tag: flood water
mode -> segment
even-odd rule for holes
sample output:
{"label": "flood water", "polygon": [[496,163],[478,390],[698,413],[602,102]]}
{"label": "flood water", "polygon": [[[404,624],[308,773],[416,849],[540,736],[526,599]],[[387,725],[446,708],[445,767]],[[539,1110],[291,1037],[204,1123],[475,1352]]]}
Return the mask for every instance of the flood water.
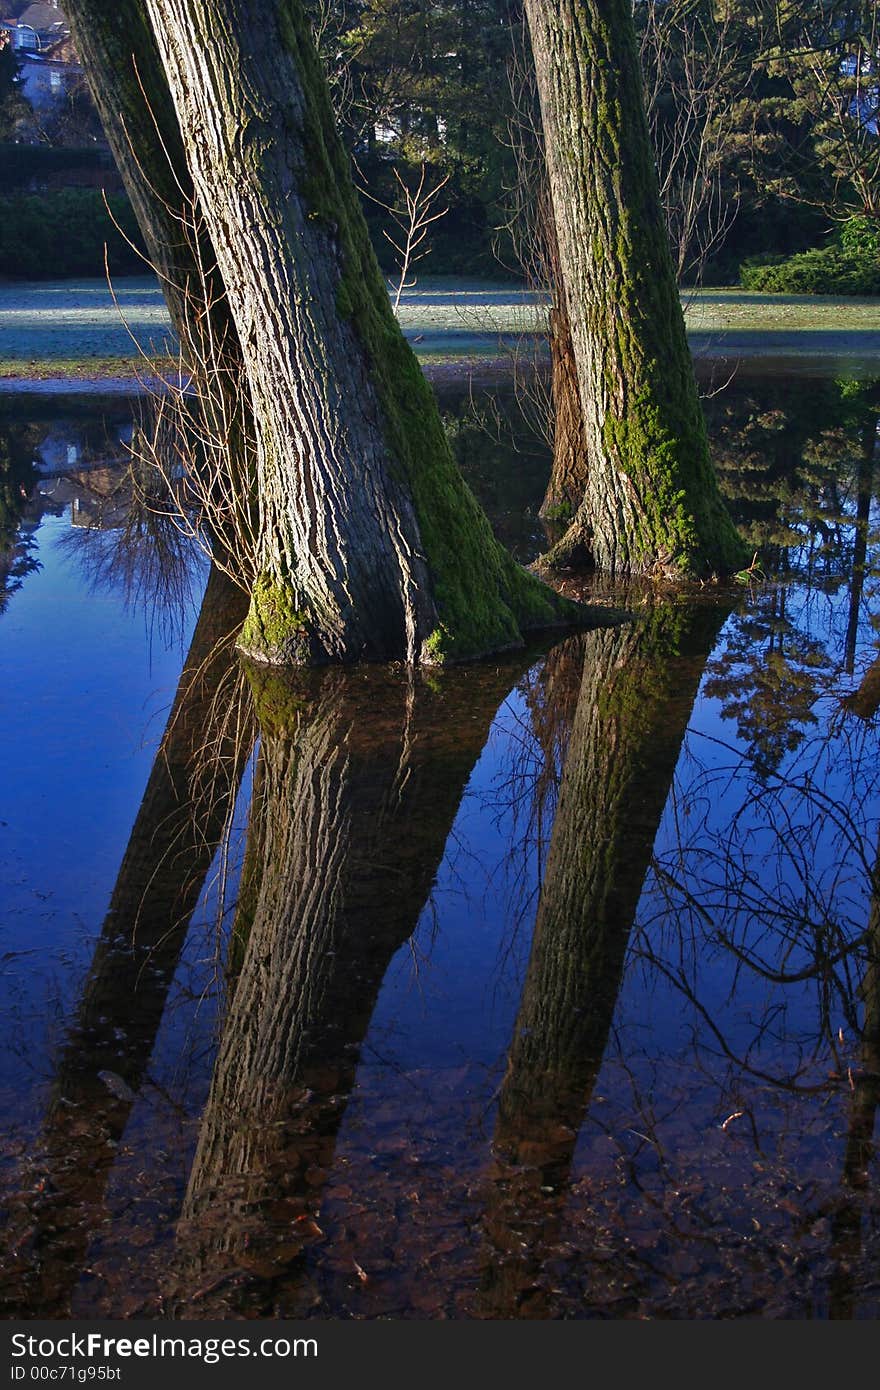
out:
{"label": "flood water", "polygon": [[[880,1312],[880,1205],[874,1123],[880,1094],[880,552],[875,499],[879,383],[773,375],[742,372],[705,402],[726,496],[760,560],[749,581],[677,594],[569,580],[591,600],[628,610],[633,620],[459,670],[417,675],[372,668],[278,675],[243,668],[233,650],[242,598],[171,532],[133,509],[121,472],[133,411],[124,398],[0,401],[0,1067],[3,1315],[21,1317],[876,1318]],[[475,421],[465,392],[444,402],[459,459],[502,536],[527,561],[541,548],[546,453],[501,406]]]}

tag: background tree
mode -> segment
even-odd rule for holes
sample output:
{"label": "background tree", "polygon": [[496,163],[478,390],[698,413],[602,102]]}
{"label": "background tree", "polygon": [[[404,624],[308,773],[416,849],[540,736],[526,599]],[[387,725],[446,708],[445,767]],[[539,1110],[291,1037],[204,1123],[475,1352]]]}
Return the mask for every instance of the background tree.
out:
{"label": "background tree", "polygon": [[310,6],[345,145],[354,155],[366,186],[380,203],[365,207],[381,263],[387,262],[381,234],[385,223],[378,206],[393,201],[395,169],[408,183],[424,163],[432,180],[447,176],[448,215],[431,235],[436,257],[445,273],[498,273],[492,250],[510,158],[502,140],[507,107],[505,70],[517,0],[447,0],[439,4],[421,0],[350,0],[343,4],[312,0]]}
{"label": "background tree", "polygon": [[737,142],[736,115],[751,76],[751,65],[730,9],[708,0],[644,0],[633,7],[645,88],[646,113],[659,176],[661,201],[672,248],[673,263],[678,280],[699,283],[709,259],[721,250],[739,209],[739,190],[731,159]]}
{"label": "background tree", "polygon": [[582,500],[565,535],[546,559],[551,566],[584,559],[611,573],[657,573],[678,577],[728,569],[740,561],[742,550],[720,498],[711,465],[662,212],[645,117],[637,50],[630,8],[621,0],[576,5],[570,0],[526,0],[542,113],[550,190],[586,436]]}
{"label": "background tree", "polygon": [[11,36],[8,30],[0,30],[0,140],[8,140],[12,138],[20,121],[31,113],[31,108],[20,89],[20,65],[11,43]]}
{"label": "background tree", "polygon": [[[808,117],[810,137],[802,151],[802,161],[813,161],[825,176],[819,190],[811,195],[819,198],[824,212],[836,220],[855,214],[880,218],[880,13],[874,0],[810,0],[808,4],[786,0],[777,7],[776,32],[768,48],[767,63],[772,71],[780,71],[791,85],[791,99]],[[798,197],[806,196],[802,180],[798,179]]]}

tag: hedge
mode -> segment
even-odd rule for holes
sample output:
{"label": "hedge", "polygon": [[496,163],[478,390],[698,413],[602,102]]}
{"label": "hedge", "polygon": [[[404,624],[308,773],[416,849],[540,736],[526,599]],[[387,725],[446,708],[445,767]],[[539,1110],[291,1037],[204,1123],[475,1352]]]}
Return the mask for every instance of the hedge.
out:
{"label": "hedge", "polygon": [[840,247],[829,247],[809,250],[787,258],[764,258],[745,261],[740,270],[740,284],[748,290],[775,293],[865,296],[880,295],[880,257],[870,252],[851,251]]}
{"label": "hedge", "polygon": [[112,218],[99,190],[70,188],[51,193],[0,197],[0,276],[25,279],[46,279],[101,276],[104,272],[104,247],[107,243],[110,269],[118,274],[143,272],[143,263],[114,225],[114,219],[137,246],[142,244],[130,203],[124,195],[111,195],[108,200]]}
{"label": "hedge", "polygon": [[115,166],[109,151],[97,146],[74,148],[0,142],[0,188],[7,197],[17,192],[40,191],[42,185],[65,181],[75,186],[78,174],[88,172],[94,175],[106,174],[108,179],[116,177]]}

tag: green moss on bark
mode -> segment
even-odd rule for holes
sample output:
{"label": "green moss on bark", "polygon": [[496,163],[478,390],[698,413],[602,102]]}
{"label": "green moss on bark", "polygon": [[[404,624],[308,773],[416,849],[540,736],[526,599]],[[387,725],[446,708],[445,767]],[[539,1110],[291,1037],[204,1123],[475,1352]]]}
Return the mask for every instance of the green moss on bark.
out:
{"label": "green moss on bark", "polygon": [[238,648],[253,659],[273,665],[293,665],[309,663],[313,655],[308,616],[298,604],[292,588],[264,572],[253,585],[249,610],[238,640]]}
{"label": "green moss on bark", "polygon": [[291,736],[298,726],[304,715],[313,706],[318,673],[274,669],[266,665],[246,662],[245,667],[254,700],[254,708],[263,738]]}
{"label": "green moss on bark", "polygon": [[570,530],[543,560],[549,569],[580,556],[615,574],[640,573],[687,577],[734,570],[743,563],[744,550],[722,501],[712,467],[675,278],[643,103],[642,82],[630,0],[562,0],[553,5],[526,0],[540,89],[560,264],[569,310],[589,459],[584,478],[584,499],[572,519]]}
{"label": "green moss on bark", "polygon": [[[412,496],[440,623],[422,643],[421,660],[435,664],[466,659],[521,643],[524,630],[589,622],[591,615],[522,569],[496,541],[487,518],[460,475],[451,453],[431,389],[394,316],[353,184],[347,156],[337,133],[324,79],[301,0],[284,0],[278,7],[279,34],[300,73],[305,102],[304,125],[298,142],[307,154],[300,184],[312,218],[324,228],[338,267],[336,310],[350,322],[363,349],[381,410],[383,430],[392,462]],[[285,600],[269,582],[256,596],[242,642],[255,652],[257,640],[273,634],[273,650],[284,650]]]}
{"label": "green moss on bark", "polygon": [[618,469],[632,482],[641,500],[640,526],[625,541],[632,573],[662,572],[666,577],[697,578],[714,571],[729,573],[744,562],[745,548],[723,504],[709,460],[705,426],[695,391],[691,402],[685,389],[679,410],[662,400],[657,384],[651,381],[632,405],[624,420],[609,414],[605,422],[605,444]]}

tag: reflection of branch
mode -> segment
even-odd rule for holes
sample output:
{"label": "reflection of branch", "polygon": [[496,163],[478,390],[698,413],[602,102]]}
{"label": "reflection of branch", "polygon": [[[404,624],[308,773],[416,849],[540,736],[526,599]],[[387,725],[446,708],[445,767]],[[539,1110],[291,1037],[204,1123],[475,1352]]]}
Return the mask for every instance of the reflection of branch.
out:
{"label": "reflection of branch", "polygon": [[[838,741],[847,728],[834,720],[828,732],[800,750],[798,765],[767,775],[765,784],[743,786],[741,802],[735,799],[742,762],[694,768],[685,788],[688,813],[674,820],[676,836],[656,861],[641,934],[640,956],[687,998],[722,1050],[744,1072],[782,1089],[811,1092],[828,1088],[827,1077],[816,1083],[809,1073],[829,1048],[836,1059],[834,1087],[843,1071],[836,1040],[840,1017],[857,1032],[856,984],[871,945],[873,927],[864,928],[865,901],[877,891],[873,850],[877,780],[872,739]],[[694,958],[715,948],[732,961],[735,981],[744,974],[773,985],[787,1046],[801,1051],[797,1064],[777,1073],[746,1055],[725,1033],[723,1018],[700,998],[684,967],[675,970],[658,948],[651,929],[670,922],[680,940],[686,923],[692,924]],[[817,1001],[816,1029],[806,1051],[787,1019],[787,1000],[800,997],[798,988],[812,981]],[[844,797],[827,789],[832,763],[836,777],[844,774],[848,790]],[[769,1013],[761,1021],[747,1051],[777,1026]],[[708,748],[726,748],[717,738],[703,736]]]}
{"label": "reflection of branch", "polygon": [[859,1071],[853,1080],[843,1173],[844,1197],[833,1216],[832,1256],[835,1262],[831,1280],[830,1317],[850,1319],[857,1304],[857,1280],[855,1275],[862,1249],[862,1201],[870,1186],[870,1164],[875,1152],[873,1138],[880,1098],[880,847],[879,843],[868,925],[868,954],[860,989],[863,1006]]}
{"label": "reflection of branch", "polygon": [[[582,640],[575,636],[557,645],[525,676],[520,688],[526,704],[526,715],[508,730],[511,754],[505,765],[505,775],[494,780],[492,803],[496,810],[511,814],[512,828],[507,860],[514,870],[514,884],[524,884],[531,855],[536,854],[538,881],[543,877],[544,861],[557,806],[559,790],[580,689],[585,647]],[[528,902],[518,898],[517,922],[532,918],[534,907],[530,894]]]}
{"label": "reflection of branch", "polygon": [[167,497],[156,497],[151,485],[156,479],[133,476],[141,469],[131,460],[128,471],[122,473],[111,495],[96,497],[89,524],[69,528],[58,542],[65,554],[75,559],[94,593],[113,589],[121,593],[126,607],[143,610],[152,628],[157,622],[166,635],[174,634],[193,604],[196,577],[193,550],[167,513]]}

